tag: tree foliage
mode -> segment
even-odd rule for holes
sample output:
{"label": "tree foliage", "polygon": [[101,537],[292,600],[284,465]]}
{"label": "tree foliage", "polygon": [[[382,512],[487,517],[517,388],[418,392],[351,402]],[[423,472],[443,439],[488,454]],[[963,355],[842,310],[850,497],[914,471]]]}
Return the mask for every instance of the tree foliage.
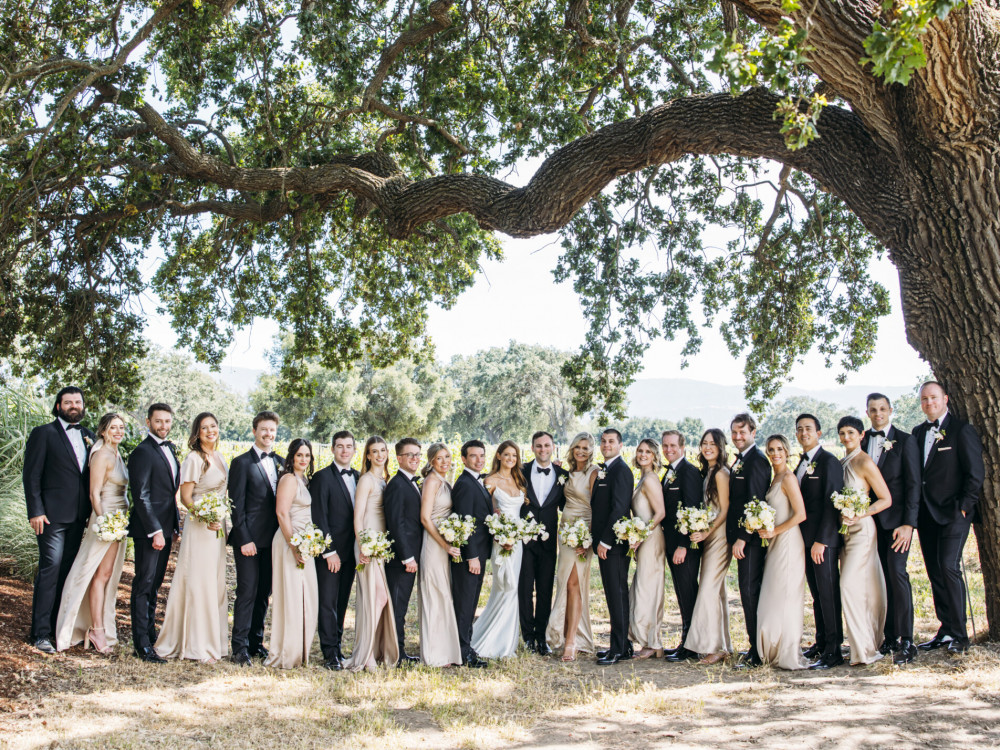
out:
{"label": "tree foliage", "polygon": [[758,429],[758,440],[761,444],[770,435],[781,434],[787,437],[793,446],[797,445],[795,437],[796,417],[803,413],[809,413],[816,417],[819,421],[822,432],[821,440],[825,443],[839,444],[837,433],[837,423],[842,416],[860,416],[857,411],[807,396],[795,396],[773,404],[766,416],[761,422]]}

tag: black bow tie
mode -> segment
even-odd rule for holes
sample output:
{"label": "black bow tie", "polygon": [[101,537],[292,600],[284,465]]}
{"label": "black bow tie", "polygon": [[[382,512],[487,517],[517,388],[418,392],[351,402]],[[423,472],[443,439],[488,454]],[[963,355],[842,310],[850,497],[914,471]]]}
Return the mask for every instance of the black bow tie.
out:
{"label": "black bow tie", "polygon": [[162,447],[167,447],[173,452],[175,447],[174,443],[168,440],[163,441],[158,444]]}
{"label": "black bow tie", "polygon": [[870,433],[871,436],[880,436],[884,438],[885,436],[885,432],[881,430],[872,430]]}
{"label": "black bow tie", "polygon": [[535,470],[540,474],[549,475],[551,471],[551,467],[549,468],[543,468],[539,467]]}
{"label": "black bow tie", "polygon": [[940,422],[939,418],[934,420],[928,420],[927,424],[931,427],[935,428],[939,428],[940,426]]}
{"label": "black bow tie", "polygon": [[480,473],[477,478],[480,479],[485,479],[488,475],[484,473]]}
{"label": "black bow tie", "polygon": [[79,430],[83,431],[81,425],[77,424],[69,424],[66,426],[66,430]]}
{"label": "black bow tie", "polygon": [[410,477],[409,476],[409,481],[413,482],[414,484],[418,484],[419,480],[419,478],[415,475]]}
{"label": "black bow tie", "polygon": [[277,454],[273,452],[261,452],[260,455],[261,460],[268,458],[275,459],[277,458]]}
{"label": "black bow tie", "polygon": [[352,470],[350,469],[340,469],[339,472],[341,476],[348,475],[352,474]]}

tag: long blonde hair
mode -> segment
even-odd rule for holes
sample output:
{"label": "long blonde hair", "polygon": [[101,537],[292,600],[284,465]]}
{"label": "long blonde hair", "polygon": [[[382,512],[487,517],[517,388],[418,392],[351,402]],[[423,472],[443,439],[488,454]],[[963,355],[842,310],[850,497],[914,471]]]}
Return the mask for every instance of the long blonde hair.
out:
{"label": "long blonde hair", "polygon": [[574,472],[578,471],[574,455],[574,450],[581,442],[586,441],[588,444],[588,456],[585,465],[579,471],[585,471],[592,462],[594,451],[595,439],[589,432],[579,432],[571,441],[565,456],[565,460],[570,472]]}
{"label": "long blonde hair", "polygon": [[420,471],[422,477],[425,478],[429,476],[434,470],[433,463],[439,453],[443,450],[450,452],[450,448],[443,442],[435,442],[427,449],[427,461]]}
{"label": "long blonde hair", "polygon": [[[652,438],[645,438],[640,441],[637,448],[644,445],[652,451],[653,459],[651,469],[654,473],[658,473],[663,465],[660,456],[660,447]],[[633,459],[633,467],[642,469],[639,465],[636,451],[636,455]]]}

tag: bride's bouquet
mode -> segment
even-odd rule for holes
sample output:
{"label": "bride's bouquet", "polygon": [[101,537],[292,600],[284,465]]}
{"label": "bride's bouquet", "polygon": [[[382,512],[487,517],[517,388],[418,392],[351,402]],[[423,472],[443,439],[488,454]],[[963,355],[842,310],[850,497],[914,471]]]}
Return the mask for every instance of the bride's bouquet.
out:
{"label": "bride's bouquet", "polygon": [[[231,503],[229,498],[214,491],[210,491],[194,501],[189,511],[189,515],[195,519],[207,525],[215,523],[223,524],[231,515]],[[216,532],[217,538],[223,539],[225,531],[221,528]]]}
{"label": "bride's bouquet", "polygon": [[519,519],[521,523],[521,541],[527,543],[539,539],[543,541],[549,539],[549,534],[545,526],[534,518],[533,514],[529,512],[524,519]]}
{"label": "bride's bouquet", "polygon": [[[291,546],[295,548],[302,558],[315,558],[322,554],[332,542],[330,535],[324,533],[314,524],[310,523],[300,531],[293,534],[289,541]],[[296,568],[303,569],[305,563],[299,563]]]}
{"label": "bride's bouquet", "polygon": [[[703,505],[694,507],[678,507],[676,526],[677,531],[686,536],[696,532],[707,532],[718,514],[714,507]],[[698,542],[691,542],[691,549],[698,549]]]}
{"label": "bride's bouquet", "polygon": [[[566,545],[574,550],[582,548],[587,549],[591,547],[592,543],[592,535],[586,520],[581,518],[571,524],[566,522],[560,526],[559,533],[561,541]],[[581,562],[586,562],[586,552],[582,555],[578,555]]]}
{"label": "bride's bouquet", "polygon": [[128,517],[124,510],[116,509],[96,517],[95,522],[90,528],[100,541],[107,542],[119,542],[127,537]]}
{"label": "bride's bouquet", "polygon": [[489,532],[500,547],[498,554],[498,561],[501,565],[504,560],[512,555],[514,545],[522,540],[524,528],[522,518],[508,516],[501,513],[487,515],[485,520],[486,526]]}
{"label": "bride's bouquet", "polygon": [[[743,518],[739,520],[739,525],[750,533],[762,530],[771,531],[775,528],[776,509],[768,503],[760,500],[756,496],[745,506]],[[762,546],[769,546],[770,539],[762,539]]]}
{"label": "bride's bouquet", "polygon": [[[871,502],[868,494],[854,488],[845,487],[842,491],[834,493],[831,497],[834,507],[838,509],[844,518],[853,519],[863,515],[867,512]],[[849,534],[849,526],[844,522],[839,530],[840,534]]]}
{"label": "bride's bouquet", "polygon": [[649,536],[651,529],[641,518],[635,516],[631,517],[624,517],[618,520],[612,527],[618,541],[624,542],[629,545],[628,556],[634,558],[635,556],[635,550],[632,545],[643,542]]}
{"label": "bride's bouquet", "polygon": [[[436,525],[437,529],[444,539],[452,546],[460,548],[466,545],[475,529],[475,520],[470,514],[463,517],[456,513],[453,513]],[[451,558],[455,563],[461,562],[461,556]]]}
{"label": "bride's bouquet", "polygon": [[[392,550],[392,541],[389,537],[387,532],[380,532],[369,529],[363,529],[359,539],[360,552],[374,562],[384,562],[390,560],[394,557]],[[356,566],[356,570],[361,571],[365,568],[365,563],[360,563]]]}

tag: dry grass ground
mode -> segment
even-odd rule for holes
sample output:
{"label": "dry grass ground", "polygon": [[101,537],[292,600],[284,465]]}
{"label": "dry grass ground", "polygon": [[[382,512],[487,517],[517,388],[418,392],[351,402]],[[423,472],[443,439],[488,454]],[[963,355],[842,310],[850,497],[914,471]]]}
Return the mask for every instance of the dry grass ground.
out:
{"label": "dry grass ground", "polygon": [[[0,746],[12,748],[70,747],[133,748],[147,747],[460,748],[535,747],[614,748],[657,746],[697,747],[844,748],[994,747],[1000,745],[1000,650],[987,643],[961,659],[935,654],[901,670],[884,663],[862,668],[841,668],[825,673],[785,673],[764,668],[745,675],[726,664],[705,668],[693,664],[675,665],[660,660],[634,661],[603,670],[587,659],[568,664],[524,653],[484,670],[408,668],[361,674],[333,673],[314,667],[281,672],[260,667],[244,670],[229,664],[172,663],[155,668],[132,659],[124,646],[109,660],[75,649],[58,658],[30,657],[36,676],[0,716]],[[918,554],[912,557],[919,633],[929,637],[936,626]],[[599,641],[606,638],[607,620],[596,567],[592,581],[594,626]],[[668,581],[668,615],[664,627],[667,644],[676,642],[679,623]],[[734,577],[730,582],[734,638],[745,641]],[[982,606],[981,576],[970,568],[973,599]],[[414,653],[416,617],[414,601],[409,638]],[[966,562],[978,559],[972,545]]]}

